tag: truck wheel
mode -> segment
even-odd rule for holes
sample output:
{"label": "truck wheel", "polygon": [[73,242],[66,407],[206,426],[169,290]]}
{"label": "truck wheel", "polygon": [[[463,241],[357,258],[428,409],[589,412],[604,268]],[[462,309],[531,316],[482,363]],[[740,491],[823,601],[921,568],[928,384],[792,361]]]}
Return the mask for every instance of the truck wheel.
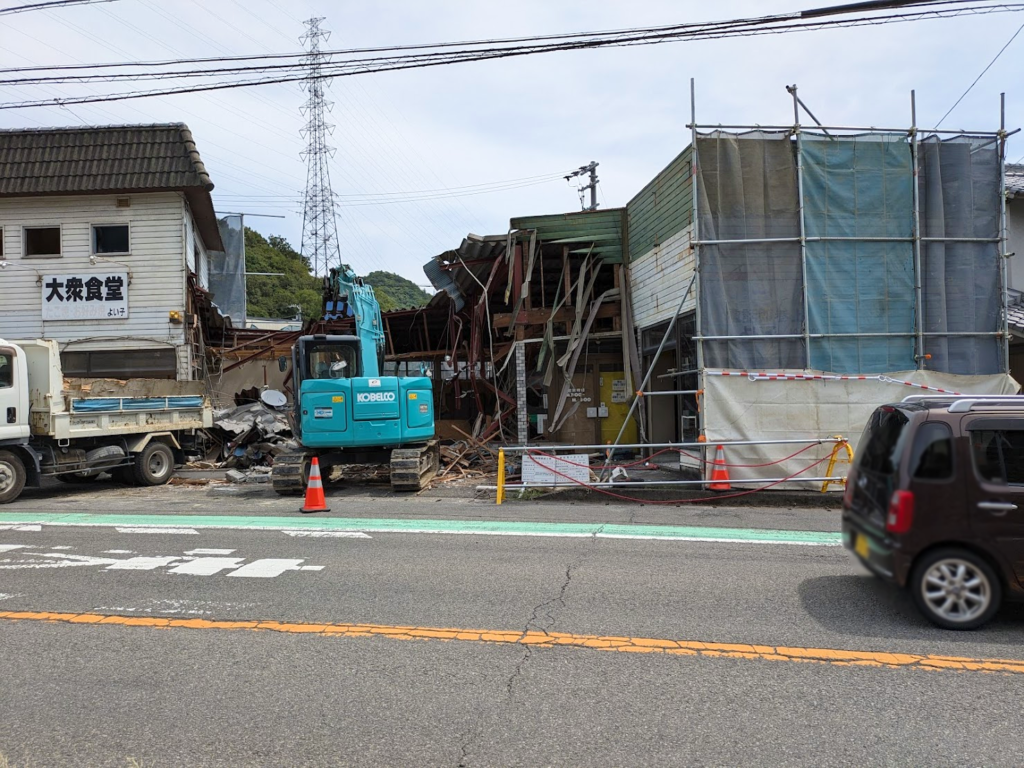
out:
{"label": "truck wheel", "polygon": [[165,443],[151,442],[137,455],[133,469],[136,482],[140,485],[147,486],[154,486],[166,483],[173,474],[175,462],[172,450]]}
{"label": "truck wheel", "polygon": [[0,504],[14,501],[22,493],[26,480],[26,472],[23,462],[16,454],[6,451],[0,451]]}

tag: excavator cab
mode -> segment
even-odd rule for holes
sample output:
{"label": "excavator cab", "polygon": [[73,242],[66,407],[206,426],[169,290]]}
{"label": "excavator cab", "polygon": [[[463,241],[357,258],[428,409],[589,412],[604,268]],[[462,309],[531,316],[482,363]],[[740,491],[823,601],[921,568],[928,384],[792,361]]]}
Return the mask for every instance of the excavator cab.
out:
{"label": "excavator cab", "polygon": [[437,468],[437,444],[434,431],[434,409],[432,380],[424,376],[379,376],[375,354],[367,356],[360,337],[341,335],[300,336],[292,351],[293,384],[295,393],[294,430],[302,445],[302,452],[293,456],[279,456],[274,465],[273,481],[275,489],[283,493],[300,491],[307,463],[313,455],[318,455],[324,476],[328,476],[325,467],[356,463],[391,463],[392,487],[398,490],[418,490]]}

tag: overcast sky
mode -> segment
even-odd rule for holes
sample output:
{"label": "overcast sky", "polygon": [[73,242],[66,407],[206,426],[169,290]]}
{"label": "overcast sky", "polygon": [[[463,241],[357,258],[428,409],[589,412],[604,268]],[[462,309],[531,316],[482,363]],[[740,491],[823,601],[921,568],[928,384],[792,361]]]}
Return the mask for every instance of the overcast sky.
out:
{"label": "overcast sky", "polygon": [[[917,90],[919,125],[934,125],[1023,23],[1024,13],[999,14],[784,35],[553,54],[335,79],[331,86],[334,155],[331,170],[343,257],[361,273],[388,268],[424,285],[423,262],[459,244],[466,233],[505,233],[511,216],[579,210],[577,190],[560,178],[504,191],[465,194],[500,181],[561,175],[592,160],[599,161],[601,207],[621,206],[689,143],[689,78],[696,78],[699,123],[779,124],[792,122],[792,104],[784,86],[797,82],[802,98],[825,124],[903,126],[910,124],[910,89]],[[381,0],[375,3],[296,0],[119,0],[113,3],[0,16],[0,66],[118,61],[298,51],[305,18],[324,15],[332,48],[374,46],[611,29],[778,13],[832,4],[826,1],[518,0]],[[248,217],[245,223],[265,234],[280,234],[299,247],[302,227],[301,196],[305,182],[300,107],[306,97],[297,85],[272,86],[90,105],[0,111],[0,127],[165,122],[187,122],[216,186],[213,196],[218,210],[279,215],[284,219]],[[1021,33],[942,127],[993,130],[998,128],[1000,91],[1007,93],[1007,125],[1013,129],[1024,124],[1024,95],[1020,88],[1024,37]],[[1,102],[83,93],[82,86],[0,87]],[[426,191],[436,199],[394,204],[367,203],[367,194]],[[1024,156],[1024,139],[1011,138],[1009,160]],[[109,84],[92,90],[131,90],[132,84]]]}

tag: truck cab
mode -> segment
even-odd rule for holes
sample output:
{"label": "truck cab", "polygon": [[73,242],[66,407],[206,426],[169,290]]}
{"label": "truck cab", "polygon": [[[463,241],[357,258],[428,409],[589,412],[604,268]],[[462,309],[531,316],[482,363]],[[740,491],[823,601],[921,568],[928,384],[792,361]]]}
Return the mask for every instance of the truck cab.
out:
{"label": "truck cab", "polygon": [[24,350],[14,344],[0,341],[0,445],[16,443],[27,443],[30,435],[29,422],[29,397],[26,356]]}

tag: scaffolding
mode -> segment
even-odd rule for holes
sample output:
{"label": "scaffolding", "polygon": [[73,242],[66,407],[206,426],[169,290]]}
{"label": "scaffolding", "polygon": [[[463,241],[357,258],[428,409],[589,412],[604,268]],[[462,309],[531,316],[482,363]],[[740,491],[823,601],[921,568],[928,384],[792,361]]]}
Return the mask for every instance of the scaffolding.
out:
{"label": "scaffolding", "polygon": [[[910,126],[903,129],[822,125],[790,86],[794,113],[793,125],[714,125],[697,123],[695,86],[691,79],[692,242],[695,268],[695,344],[702,391],[706,373],[713,369],[751,371],[818,370],[844,374],[875,374],[914,369],[973,375],[1009,373],[1004,173],[1006,138],[1005,97],[1001,97],[998,131],[921,130],[917,125],[915,94],[910,95]],[[814,121],[810,127],[801,123],[801,109]],[[969,184],[971,194],[956,196],[963,183]],[[704,434],[704,408],[700,409],[700,432]]]}

